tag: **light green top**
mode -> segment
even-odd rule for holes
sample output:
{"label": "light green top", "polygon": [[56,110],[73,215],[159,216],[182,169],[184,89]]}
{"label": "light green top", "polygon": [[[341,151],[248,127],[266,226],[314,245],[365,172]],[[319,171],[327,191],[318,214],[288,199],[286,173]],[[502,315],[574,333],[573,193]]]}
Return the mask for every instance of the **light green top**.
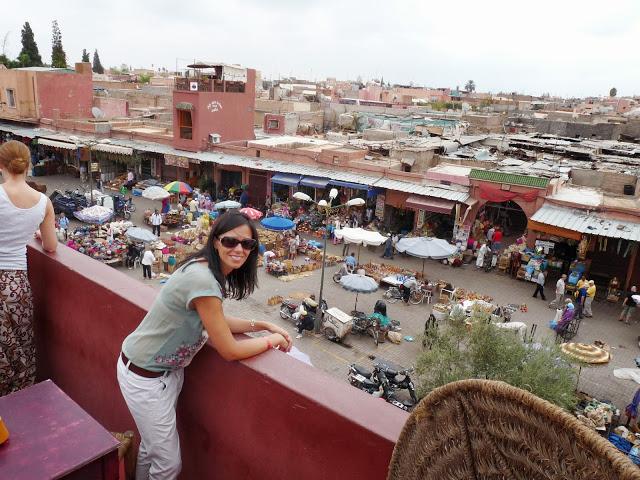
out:
{"label": "light green top", "polygon": [[138,327],[123,341],[122,350],[132,363],[139,367],[153,371],[165,371],[186,367],[195,355],[209,338],[197,312],[191,302],[198,297],[217,297],[223,299],[222,289],[205,262],[193,262],[176,269],[160,292],[151,308]]}

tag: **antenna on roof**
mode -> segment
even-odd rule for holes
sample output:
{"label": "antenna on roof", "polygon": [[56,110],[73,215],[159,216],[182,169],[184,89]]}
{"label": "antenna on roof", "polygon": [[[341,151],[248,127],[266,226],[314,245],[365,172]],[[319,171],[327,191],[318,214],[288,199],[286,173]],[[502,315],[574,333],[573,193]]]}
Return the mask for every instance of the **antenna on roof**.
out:
{"label": "antenna on roof", "polygon": [[101,119],[105,117],[105,114],[100,108],[96,107],[92,107],[91,111],[94,118],[99,119]]}

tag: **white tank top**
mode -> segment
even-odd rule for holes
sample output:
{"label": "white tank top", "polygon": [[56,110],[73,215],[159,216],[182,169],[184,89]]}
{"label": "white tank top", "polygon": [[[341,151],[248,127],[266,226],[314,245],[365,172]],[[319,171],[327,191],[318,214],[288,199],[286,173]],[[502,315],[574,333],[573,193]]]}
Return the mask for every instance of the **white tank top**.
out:
{"label": "white tank top", "polygon": [[16,207],[9,198],[2,185],[0,185],[0,270],[27,270],[26,245],[33,238],[34,234],[44,220],[48,198],[40,192],[40,201],[33,207],[24,209]]}

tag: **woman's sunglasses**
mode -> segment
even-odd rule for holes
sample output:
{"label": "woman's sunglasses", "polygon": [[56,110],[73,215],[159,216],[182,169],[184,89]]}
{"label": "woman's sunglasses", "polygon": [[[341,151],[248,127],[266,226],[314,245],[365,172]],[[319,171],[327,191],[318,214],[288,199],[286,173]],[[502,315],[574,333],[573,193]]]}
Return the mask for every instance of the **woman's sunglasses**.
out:
{"label": "woman's sunglasses", "polygon": [[240,244],[244,250],[250,251],[254,250],[257,246],[258,242],[254,239],[245,239],[241,240],[236,238],[230,237],[222,237],[218,239],[222,245],[226,248],[234,248]]}

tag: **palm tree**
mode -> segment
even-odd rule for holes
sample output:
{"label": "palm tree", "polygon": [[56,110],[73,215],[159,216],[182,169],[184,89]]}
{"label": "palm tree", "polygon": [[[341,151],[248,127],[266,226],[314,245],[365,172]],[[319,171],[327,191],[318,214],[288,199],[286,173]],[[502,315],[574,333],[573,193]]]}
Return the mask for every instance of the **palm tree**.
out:
{"label": "palm tree", "polygon": [[475,82],[473,80],[469,80],[466,84],[465,86],[465,90],[469,92],[475,92],[476,88]]}
{"label": "palm tree", "polygon": [[617,90],[614,86],[613,88],[611,88],[609,93],[610,97],[615,97],[617,94]]}

